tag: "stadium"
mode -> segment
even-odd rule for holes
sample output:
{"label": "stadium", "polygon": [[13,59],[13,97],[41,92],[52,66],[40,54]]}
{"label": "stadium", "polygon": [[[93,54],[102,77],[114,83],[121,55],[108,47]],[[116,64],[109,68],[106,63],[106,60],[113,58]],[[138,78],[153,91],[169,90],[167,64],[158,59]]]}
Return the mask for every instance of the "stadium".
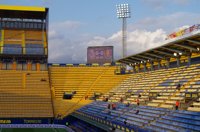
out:
{"label": "stadium", "polygon": [[[185,132],[196,132],[200,131],[200,41],[200,25],[197,24],[185,29],[170,34],[162,44],[158,47],[154,48],[113,61],[113,46],[98,46],[88,47],[88,63],[84,64],[62,64],[48,63],[48,41],[49,9],[42,7],[18,6],[6,6],[0,5],[0,39],[1,37],[0,47],[0,132],[22,132],[26,131],[35,132],[96,132],[112,131],[141,132],[174,132],[178,131]],[[130,70],[125,69],[127,65],[133,69]]]}

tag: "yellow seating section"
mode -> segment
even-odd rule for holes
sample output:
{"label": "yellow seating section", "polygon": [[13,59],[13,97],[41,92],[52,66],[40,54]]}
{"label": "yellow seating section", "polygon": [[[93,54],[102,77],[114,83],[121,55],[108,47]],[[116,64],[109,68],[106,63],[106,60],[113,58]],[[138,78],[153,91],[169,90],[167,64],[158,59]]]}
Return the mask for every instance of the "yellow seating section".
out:
{"label": "yellow seating section", "polygon": [[4,30],[4,43],[7,44],[22,44],[22,35],[23,31],[21,30]]}
{"label": "yellow seating section", "polygon": [[[80,108],[83,105],[85,105],[91,102],[91,101],[84,98],[88,96],[88,99],[94,95],[94,92],[98,93],[102,93],[107,92],[112,88],[118,85],[127,75],[115,75],[113,71],[117,68],[114,66],[108,66],[86,67],[63,67],[55,66],[49,68],[51,81],[51,85],[52,93],[54,101],[54,110],[55,116],[59,114],[66,115],[71,112],[72,112],[76,109]],[[76,93],[71,100],[62,100],[64,92],[74,92],[72,91],[76,91]]]}
{"label": "yellow seating section", "polygon": [[41,31],[25,31],[25,37],[26,43],[31,44],[39,44],[37,43],[42,44],[43,42],[43,32]]}
{"label": "yellow seating section", "polygon": [[[185,102],[185,93],[189,92],[193,92],[198,93],[191,96],[196,96],[200,95],[200,74],[199,76],[200,68],[200,64],[196,64],[188,67],[189,66],[184,66],[177,68],[163,69],[155,71],[146,72],[133,74],[129,77],[127,78],[117,87],[100,97],[99,100],[103,100],[103,96],[108,97],[110,102],[119,102],[122,97],[124,103],[127,103],[136,104],[136,98],[137,100],[140,93],[141,97],[139,99],[141,104],[150,106],[174,109],[177,100],[180,101],[181,105],[186,105],[187,107],[187,102]],[[195,111],[199,111],[200,106],[198,102],[194,102],[193,105],[195,107],[185,108],[186,109]],[[181,84],[180,90],[176,89],[176,88],[179,83]]]}
{"label": "yellow seating section", "polygon": [[4,43],[7,44],[22,44],[24,42],[28,44],[45,44],[47,43],[46,32],[34,30],[11,30],[8,29],[4,30]]}
{"label": "yellow seating section", "polygon": [[49,80],[48,73],[47,71],[38,71],[40,72],[32,71],[19,71],[5,70],[1,70],[0,73],[0,118],[11,118],[18,117],[16,118],[25,117],[53,117],[53,111],[51,95],[49,84]]}

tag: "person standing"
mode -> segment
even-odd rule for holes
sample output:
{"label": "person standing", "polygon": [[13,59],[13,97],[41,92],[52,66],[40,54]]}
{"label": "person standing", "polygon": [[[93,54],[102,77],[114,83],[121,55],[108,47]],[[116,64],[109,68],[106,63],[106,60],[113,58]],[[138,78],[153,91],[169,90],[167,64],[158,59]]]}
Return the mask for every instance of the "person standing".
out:
{"label": "person standing", "polygon": [[180,104],[178,100],[176,102],[176,110],[178,110]]}
{"label": "person standing", "polygon": [[136,102],[139,107],[140,101],[139,103],[139,98],[137,98]]}

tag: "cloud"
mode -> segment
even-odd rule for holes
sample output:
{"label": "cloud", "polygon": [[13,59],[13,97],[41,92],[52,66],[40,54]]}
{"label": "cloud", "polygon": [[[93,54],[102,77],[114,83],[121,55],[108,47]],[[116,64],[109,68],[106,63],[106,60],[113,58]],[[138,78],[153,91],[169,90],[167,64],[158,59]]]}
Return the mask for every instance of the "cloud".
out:
{"label": "cloud", "polygon": [[147,17],[138,21],[134,23],[129,25],[128,29],[132,30],[135,29],[144,29],[152,31],[156,29],[160,28],[164,29],[167,33],[173,32],[177,27],[181,27],[185,25],[193,25],[199,23],[200,19],[200,16],[198,14],[192,13],[182,12],[178,12],[176,13],[167,15],[158,17]]}
{"label": "cloud", "polygon": [[[114,56],[115,60],[119,59],[122,55],[121,32],[119,31],[114,33],[109,36],[101,35],[94,35],[87,33],[83,33],[79,32],[83,25],[81,22],[71,21],[67,21],[60,23],[56,23],[50,28],[49,35],[49,62],[60,63],[86,63],[87,59],[87,46],[114,46]],[[141,20],[128,25],[127,48],[128,55],[134,54],[140,52],[159,46],[166,37],[166,35],[172,32],[179,30],[179,28],[184,28],[197,23],[200,21],[200,17],[196,14],[180,12],[156,18],[152,17],[148,17]]]}
{"label": "cloud", "polygon": [[[87,40],[83,41],[79,40],[72,40],[65,38],[60,39],[58,36],[58,38],[50,39],[49,46],[49,53],[50,51],[49,60],[50,62],[59,63],[86,63],[87,59],[87,47],[90,46],[114,46],[114,54],[115,54],[114,58],[117,59],[121,58],[121,48],[122,50],[121,41],[121,32],[116,32],[118,33],[115,33],[109,37],[97,36],[92,37]],[[138,30],[132,31],[128,33],[127,43],[128,55],[143,51],[156,46],[160,44],[158,42],[163,41],[166,36],[165,32],[161,29],[157,29],[157,30],[152,32],[144,30]]]}

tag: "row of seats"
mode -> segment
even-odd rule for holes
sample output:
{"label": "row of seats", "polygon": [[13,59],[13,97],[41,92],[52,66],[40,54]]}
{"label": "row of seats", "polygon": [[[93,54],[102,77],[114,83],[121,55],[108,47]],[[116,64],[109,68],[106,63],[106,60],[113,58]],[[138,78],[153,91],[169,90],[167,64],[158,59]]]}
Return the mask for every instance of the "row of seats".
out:
{"label": "row of seats", "polygon": [[37,30],[26,30],[28,31],[20,30],[4,30],[4,34],[0,34],[5,36],[3,36],[4,40],[4,43],[9,44],[22,44],[22,41],[25,41],[25,43],[34,44],[42,43],[45,42],[45,43],[47,42],[46,39],[46,32]]}
{"label": "row of seats", "polygon": [[[138,106],[134,105],[126,106],[124,104],[118,103],[117,104],[116,110],[112,110],[107,108],[108,104],[108,102],[103,102],[97,101],[99,102],[94,102],[90,104],[79,109],[76,113],[86,116],[92,119],[119,129],[129,131],[149,131],[147,130],[156,131],[200,131],[199,122],[200,124],[200,113],[196,112],[191,112],[183,110],[178,110],[174,111],[163,108],[157,108],[149,106]],[[140,111],[137,113],[136,115],[136,111]]]}
{"label": "row of seats", "polygon": [[[109,103],[110,102],[116,102],[123,101],[123,103],[137,104],[136,100],[139,98],[140,105],[141,104],[150,106],[159,107],[173,109],[175,106],[177,100],[181,102],[181,104],[184,104],[182,108],[187,109],[186,101],[185,97],[187,92],[188,93],[198,93],[194,95],[192,95],[198,97],[200,92],[199,85],[200,87],[200,83],[198,72],[200,71],[199,64],[195,64],[195,65],[188,66],[184,66],[176,68],[164,69],[153,71],[141,73],[133,74],[128,77],[117,87],[100,97],[98,100],[102,101],[105,97],[108,98]],[[198,108],[194,107],[196,108],[190,108],[187,110],[193,110],[198,111]],[[177,90],[177,87],[180,83],[180,89],[178,88]],[[199,106],[196,102],[194,106]]]}
{"label": "row of seats", "polygon": [[4,71],[0,71],[0,116],[1,118],[32,117],[53,117],[53,108],[51,98],[51,94],[49,85],[49,81],[48,72],[46,71],[20,71],[2,70]]}

